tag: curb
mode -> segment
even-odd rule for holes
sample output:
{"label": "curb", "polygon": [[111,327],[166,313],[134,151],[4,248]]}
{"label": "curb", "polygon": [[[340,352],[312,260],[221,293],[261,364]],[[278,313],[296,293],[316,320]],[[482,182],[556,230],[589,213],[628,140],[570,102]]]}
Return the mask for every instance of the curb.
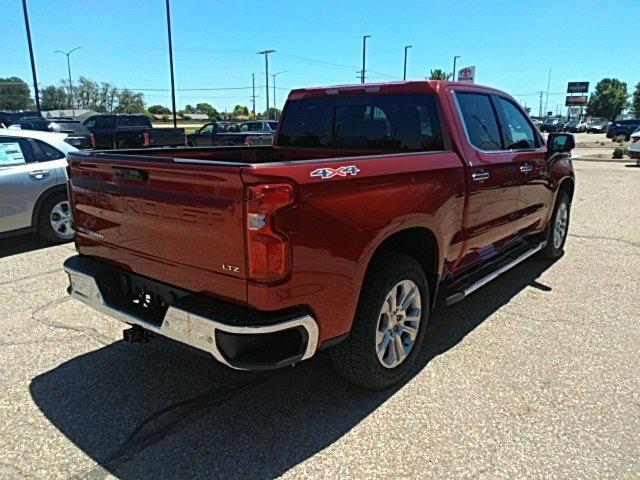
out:
{"label": "curb", "polygon": [[571,160],[574,161],[596,162],[607,163],[630,163],[635,164],[637,160],[631,159],[604,159],[600,158],[578,157],[572,157]]}

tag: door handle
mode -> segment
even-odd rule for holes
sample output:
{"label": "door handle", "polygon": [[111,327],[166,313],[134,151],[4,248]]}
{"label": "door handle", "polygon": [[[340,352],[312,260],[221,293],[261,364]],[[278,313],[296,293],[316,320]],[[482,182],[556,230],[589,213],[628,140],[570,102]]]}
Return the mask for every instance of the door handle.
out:
{"label": "door handle", "polygon": [[532,171],[533,170],[533,166],[530,164],[524,164],[520,166],[520,171],[523,173],[527,173]]}
{"label": "door handle", "polygon": [[482,181],[486,180],[490,178],[490,173],[485,171],[477,171],[479,172],[474,172],[472,175],[472,179],[475,181]]}
{"label": "door handle", "polygon": [[50,171],[48,170],[35,170],[31,172],[29,172],[29,176],[36,179],[41,179],[50,175]]}

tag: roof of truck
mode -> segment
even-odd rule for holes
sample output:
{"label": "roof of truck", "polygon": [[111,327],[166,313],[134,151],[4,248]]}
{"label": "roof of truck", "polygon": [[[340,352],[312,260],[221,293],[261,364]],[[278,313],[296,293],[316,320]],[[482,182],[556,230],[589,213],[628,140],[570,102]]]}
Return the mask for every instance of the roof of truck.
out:
{"label": "roof of truck", "polygon": [[315,98],[345,94],[349,95],[380,94],[400,94],[423,93],[427,92],[434,93],[451,86],[455,87],[474,88],[485,90],[489,90],[502,93],[501,91],[494,88],[482,85],[463,82],[425,80],[421,81],[405,81],[378,83],[352,84],[335,85],[331,86],[303,88],[292,90],[288,99]]}

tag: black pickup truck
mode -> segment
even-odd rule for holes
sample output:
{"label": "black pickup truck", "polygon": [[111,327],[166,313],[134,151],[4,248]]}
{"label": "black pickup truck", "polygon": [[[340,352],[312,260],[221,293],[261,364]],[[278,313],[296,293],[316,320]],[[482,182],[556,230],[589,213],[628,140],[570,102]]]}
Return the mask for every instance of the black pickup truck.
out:
{"label": "black pickup truck", "polygon": [[151,122],[145,115],[137,114],[106,114],[90,116],[84,123],[85,127],[91,132],[94,148],[101,149],[109,149],[151,147],[184,146],[187,142],[184,128],[153,128]]}

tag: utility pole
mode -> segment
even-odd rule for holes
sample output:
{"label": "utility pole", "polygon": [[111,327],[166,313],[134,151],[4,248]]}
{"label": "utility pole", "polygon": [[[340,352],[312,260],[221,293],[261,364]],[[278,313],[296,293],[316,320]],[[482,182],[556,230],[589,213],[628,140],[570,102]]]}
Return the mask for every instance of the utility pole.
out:
{"label": "utility pole", "polygon": [[367,38],[371,38],[371,36],[370,35],[367,35],[363,36],[363,43],[362,60],[361,81],[361,83],[365,83],[365,74],[366,70],[365,66],[366,58],[366,42]]}
{"label": "utility pole", "polygon": [[255,102],[256,98],[255,91],[255,75],[256,74],[252,73],[252,111],[254,118],[255,116]]}
{"label": "utility pole", "polygon": [[539,93],[539,117],[542,118],[543,116],[543,100],[542,102],[543,93],[541,90]]}
{"label": "utility pole", "polygon": [[168,40],[169,52],[170,68],[171,90],[173,121],[174,128],[177,128],[176,106],[175,95],[175,87],[174,72],[173,57],[172,40],[171,25],[170,4],[170,0],[166,0],[166,14],[167,18]]}
{"label": "utility pole", "polygon": [[403,80],[406,81],[407,67],[407,53],[409,48],[412,48],[412,45],[408,45],[404,47],[404,65],[403,76]]}
{"label": "utility pole", "polygon": [[273,49],[265,50],[256,53],[264,55],[265,59],[265,68],[266,88],[266,115],[269,120],[269,78],[268,55],[275,52],[274,48]]}
{"label": "utility pole", "polygon": [[33,79],[34,89],[34,94],[37,112],[40,114],[41,111],[39,93],[35,64],[33,47],[32,43],[31,34],[28,11],[27,0],[22,0],[24,16],[26,30],[29,50],[30,54],[30,59]]}
{"label": "utility pole", "polygon": [[453,68],[452,81],[456,81],[456,67],[457,59],[460,58],[462,58],[458,55],[453,57]]}
{"label": "utility pole", "polygon": [[551,70],[550,68],[549,70],[548,79],[546,95],[545,106],[545,112],[549,110],[547,110],[548,106],[548,100],[550,84]]}
{"label": "utility pole", "polygon": [[82,47],[77,47],[67,52],[57,50],[53,53],[61,53],[67,56],[67,61],[68,68],[69,90],[69,95],[70,101],[72,108],[72,114],[75,118],[75,109],[73,93],[73,89],[71,72],[70,65],[70,54]]}
{"label": "utility pole", "polygon": [[[272,74],[273,80],[273,101],[274,109],[277,109],[276,94],[276,76],[283,73],[286,73],[286,71],[281,71],[274,74]],[[274,116],[277,116],[276,112],[274,110]],[[273,119],[277,120],[277,117]]]}

